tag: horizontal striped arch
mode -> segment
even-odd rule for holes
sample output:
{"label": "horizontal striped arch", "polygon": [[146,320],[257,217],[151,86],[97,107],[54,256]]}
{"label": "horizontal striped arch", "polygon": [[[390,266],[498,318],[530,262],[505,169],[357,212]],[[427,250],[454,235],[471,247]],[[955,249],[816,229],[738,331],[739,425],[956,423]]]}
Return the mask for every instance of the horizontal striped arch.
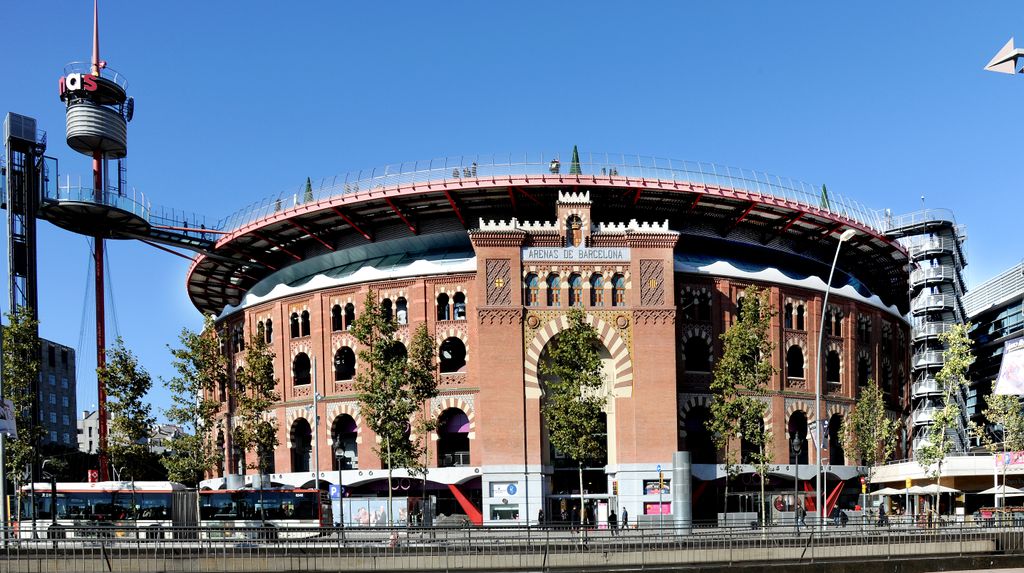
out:
{"label": "horizontal striped arch", "polygon": [[826,410],[828,418],[831,418],[832,416],[837,414],[841,416],[845,419],[848,415],[850,411],[850,405],[848,404],[832,402],[826,402]]}
{"label": "horizontal striped arch", "polygon": [[816,413],[813,404],[801,399],[787,399],[785,406],[785,416],[784,420],[787,424],[791,416],[798,411],[803,411],[807,417],[808,422],[809,424],[816,420]]}
{"label": "horizontal striped arch", "polygon": [[689,412],[695,407],[700,406],[710,408],[713,397],[708,394],[680,394],[678,398],[679,400],[679,436],[684,439],[687,434],[685,423]]}
{"label": "horizontal striped arch", "polygon": [[[470,425],[470,430],[468,434],[468,439],[475,439],[475,434],[476,424],[474,403],[466,401],[463,397],[457,396],[443,396],[432,403],[431,416],[435,421],[445,411],[452,408],[461,410],[468,418]],[[435,441],[438,439],[438,433],[435,431],[431,433],[431,439]]]}
{"label": "horizontal striped arch", "polygon": [[[612,325],[588,314],[585,321],[595,328],[600,339],[612,357],[615,383],[612,389],[614,396],[628,396],[632,393],[633,369],[628,346]],[[564,315],[550,321],[539,329],[527,348],[524,369],[524,376],[527,398],[540,398],[542,394],[539,381],[539,360],[544,347],[561,331],[568,328],[568,318]]]}
{"label": "horizontal striped arch", "polygon": [[356,424],[357,430],[356,443],[360,445],[363,441],[363,434],[362,430],[363,422],[359,408],[357,403],[351,402],[333,402],[326,405],[326,419],[328,423],[327,432],[328,443],[332,446],[334,445],[332,429],[335,422],[338,417],[346,414],[350,416]]}

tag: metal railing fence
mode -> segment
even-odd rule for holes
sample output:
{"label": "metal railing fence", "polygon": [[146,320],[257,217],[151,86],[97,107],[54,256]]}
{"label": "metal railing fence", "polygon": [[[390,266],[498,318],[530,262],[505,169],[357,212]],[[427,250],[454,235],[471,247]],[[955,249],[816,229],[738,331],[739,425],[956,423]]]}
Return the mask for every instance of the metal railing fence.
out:
{"label": "metal railing fence", "polygon": [[684,161],[637,155],[605,153],[583,153],[576,165],[564,154],[525,153],[496,155],[468,155],[386,165],[378,168],[356,171],[312,182],[308,191],[305,184],[251,204],[221,220],[215,228],[224,231],[232,231],[270,216],[277,212],[349,194],[397,186],[436,184],[457,184],[466,180],[495,182],[525,176],[553,184],[574,181],[577,176],[584,181],[620,181],[626,178],[637,181],[662,181],[728,188],[764,197],[783,199],[803,206],[815,208],[856,221],[873,229],[884,230],[888,224],[881,212],[866,207],[848,197],[831,192],[824,198],[821,186],[768,173],[704,162]]}
{"label": "metal railing fence", "polygon": [[143,528],[101,527],[63,528],[50,539],[22,539],[10,530],[0,544],[0,570],[13,573],[25,571],[83,572],[104,571],[172,572],[225,571],[326,571],[376,570],[387,571],[524,570],[543,571],[561,568],[629,567],[642,569],[684,564],[729,564],[749,562],[804,563],[816,561],[1024,553],[1024,523],[1009,521],[987,525],[964,523],[931,527],[914,524],[879,526],[874,523],[852,523],[824,528],[783,526],[755,529],[694,528],[690,531],[666,528],[580,530],[557,527],[432,528],[298,529]]}

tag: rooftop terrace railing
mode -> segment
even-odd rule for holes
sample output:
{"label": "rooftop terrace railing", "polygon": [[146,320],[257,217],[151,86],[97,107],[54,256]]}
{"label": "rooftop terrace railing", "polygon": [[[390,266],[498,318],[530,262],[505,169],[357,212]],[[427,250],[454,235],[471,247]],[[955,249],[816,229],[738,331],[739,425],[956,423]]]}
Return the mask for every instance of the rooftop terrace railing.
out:
{"label": "rooftop terrace railing", "polygon": [[322,201],[373,189],[434,183],[505,179],[518,176],[538,177],[543,179],[574,178],[577,174],[588,180],[604,178],[675,182],[735,189],[762,196],[781,199],[803,206],[819,209],[854,221],[877,231],[885,230],[887,224],[879,211],[868,208],[850,198],[830,191],[825,199],[820,185],[811,185],[802,181],[758,171],[702,162],[684,161],[645,156],[603,153],[582,153],[578,164],[559,154],[527,153],[519,155],[469,155],[394,164],[372,169],[356,171],[320,180],[307,193],[304,183],[297,188],[253,203],[222,219],[216,228],[223,231],[232,231],[277,213],[306,203]]}

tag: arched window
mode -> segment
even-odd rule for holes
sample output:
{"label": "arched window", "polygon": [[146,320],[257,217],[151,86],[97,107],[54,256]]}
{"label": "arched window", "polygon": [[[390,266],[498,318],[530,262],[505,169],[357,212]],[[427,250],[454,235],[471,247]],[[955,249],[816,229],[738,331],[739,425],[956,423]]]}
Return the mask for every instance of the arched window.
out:
{"label": "arched window", "polygon": [[438,441],[437,446],[438,454],[438,467],[458,467],[471,465],[470,460],[469,434],[470,430],[470,422],[467,415],[459,408],[450,408],[441,413],[438,419],[437,426]]}
{"label": "arched window", "polygon": [[583,303],[582,300],[582,280],[579,274],[572,274],[569,278],[569,307],[581,307]]}
{"label": "arched window", "polygon": [[893,369],[889,360],[883,360],[881,366],[880,379],[880,385],[886,394],[891,391],[893,380]]}
{"label": "arched window", "polygon": [[717,460],[717,450],[714,445],[712,433],[708,429],[708,422],[711,417],[709,409],[705,406],[693,406],[686,414],[685,424],[686,432],[686,450],[691,453],[691,462],[697,464],[715,464]]}
{"label": "arched window", "polygon": [[539,306],[539,280],[536,274],[531,273],[527,275],[525,282],[526,286],[525,297],[525,305],[530,307]]}
{"label": "arched window", "polygon": [[408,325],[408,306],[406,298],[400,296],[396,301],[396,317],[398,325]]}
{"label": "arched window", "polygon": [[793,329],[793,307],[792,303],[786,303],[784,307],[784,311],[783,315],[784,319],[784,328],[789,329]]}
{"label": "arched window", "polygon": [[603,277],[599,274],[593,274],[590,279],[590,303],[592,307],[604,307],[604,286]]}
{"label": "arched window", "polygon": [[680,302],[684,320],[688,322],[695,321],[697,316],[696,299],[696,295],[690,288],[683,291]]}
{"label": "arched window", "polygon": [[842,336],[843,313],[840,311],[836,311],[835,314],[833,324],[833,335],[838,337]]}
{"label": "arched window", "polygon": [[[788,436],[791,444],[787,444],[789,451],[789,464],[807,464],[809,450],[807,441],[808,431],[808,420],[806,414],[802,411],[796,411],[790,417],[788,424]],[[792,443],[795,436],[800,449],[796,452],[793,451]]]}
{"label": "arched window", "polygon": [[572,215],[567,218],[566,225],[566,247],[577,247],[582,246],[582,222],[579,216],[575,215]]}
{"label": "arched window", "polygon": [[301,314],[300,322],[301,324],[301,336],[305,337],[310,335],[310,315],[308,311],[304,310]]}
{"label": "arched window", "polygon": [[333,332],[335,332],[343,330],[343,321],[342,310],[341,306],[336,304],[332,307],[331,312],[331,327]]}
{"label": "arched window", "polygon": [[333,462],[332,466],[334,471],[343,470],[358,469],[358,427],[351,415],[343,414],[337,417],[333,423],[331,429],[333,444]]}
{"label": "arched window", "polygon": [[826,310],[824,318],[824,330],[828,335],[832,335],[832,311]]}
{"label": "arched window", "polygon": [[697,319],[701,321],[710,321],[712,308],[711,303],[711,294],[705,289],[701,289],[697,295]]}
{"label": "arched window", "polygon": [[624,276],[620,274],[617,274],[612,277],[612,285],[613,291],[612,306],[618,307],[625,306],[625,283]]}
{"label": "arched window", "polygon": [[839,353],[834,350],[829,350],[826,356],[826,382],[836,384],[840,383],[840,378],[841,362]]}
{"label": "arched window", "polygon": [[334,380],[337,381],[351,380],[355,374],[355,364],[356,362],[355,355],[351,348],[346,346],[338,349],[334,356]]}
{"label": "arched window", "polygon": [[868,385],[870,377],[870,365],[867,357],[861,356],[858,361],[857,374],[857,380],[858,386],[866,387]]}
{"label": "arched window", "polygon": [[298,313],[293,312],[290,317],[290,330],[291,338],[296,338],[300,337],[300,324],[299,317]]}
{"label": "arched window", "polygon": [[556,274],[550,274],[547,280],[547,306],[560,306],[560,277]]}
{"label": "arched window", "polygon": [[796,309],[796,330],[805,331],[805,308],[803,304],[799,304]]}
{"label": "arched window", "polygon": [[455,293],[452,298],[453,304],[453,315],[455,320],[466,320],[466,297],[464,293],[460,291]]}
{"label": "arched window", "polygon": [[708,344],[701,336],[692,336],[684,343],[684,352],[685,368],[687,372],[710,372],[710,349]]}
{"label": "arched window", "polygon": [[741,444],[741,459],[742,463],[753,463],[755,455],[759,454],[759,447],[755,445],[758,440],[751,439],[763,435],[764,431],[764,420],[758,419],[755,424],[745,427],[741,424],[740,430]]}
{"label": "arched window", "polygon": [[269,344],[273,342],[273,323],[272,319],[268,318],[265,324],[265,341]]}
{"label": "arched window", "polygon": [[400,362],[405,362],[408,357],[408,351],[406,346],[401,341],[393,341],[388,349],[384,352],[386,360],[396,360]]}
{"label": "arched window", "polygon": [[450,320],[450,311],[449,298],[446,293],[440,293],[437,298],[437,320],[441,321]]}
{"label": "arched window", "polygon": [[344,308],[345,330],[350,330],[355,322],[356,317],[355,308],[353,303],[347,303]]}
{"label": "arched window", "polygon": [[791,378],[804,378],[804,360],[803,351],[801,347],[797,345],[791,345],[787,351],[786,357],[787,369],[787,376]]}
{"label": "arched window", "polygon": [[382,316],[386,321],[390,322],[394,320],[393,313],[393,306],[392,302],[390,298],[386,298],[381,301],[380,306]]}
{"label": "arched window", "polygon": [[466,349],[462,340],[456,337],[451,337],[444,340],[441,344],[439,349],[440,365],[440,372],[444,373],[459,372],[464,370],[466,363]]}
{"label": "arched window", "polygon": [[256,330],[256,336],[258,339],[265,340],[265,324],[262,320],[257,323]]}
{"label": "arched window", "polygon": [[292,366],[293,384],[297,386],[310,384],[311,380],[311,364],[310,359],[306,353],[299,352],[294,358]]}
{"label": "arched window", "polygon": [[830,418],[828,427],[829,439],[829,463],[833,465],[844,465],[845,461],[845,457],[841,440],[842,432],[843,418],[840,414],[835,414]]}
{"label": "arched window", "polygon": [[298,418],[292,425],[290,434],[291,450],[292,472],[309,472],[311,467],[312,441],[312,436],[311,427],[308,421],[303,418]]}

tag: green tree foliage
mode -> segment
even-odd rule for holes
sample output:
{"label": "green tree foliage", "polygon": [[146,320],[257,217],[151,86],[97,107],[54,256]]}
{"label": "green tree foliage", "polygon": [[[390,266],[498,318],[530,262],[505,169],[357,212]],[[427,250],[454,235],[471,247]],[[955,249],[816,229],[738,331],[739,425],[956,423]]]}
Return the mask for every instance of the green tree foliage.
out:
{"label": "green tree foliage", "polygon": [[310,178],[308,176],[306,181],[303,199],[303,203],[308,203],[313,202],[314,199],[312,187]]}
{"label": "green tree foliage", "polygon": [[601,345],[597,332],[586,320],[584,312],[577,307],[567,313],[568,327],[560,332],[547,346],[547,359],[540,363],[541,372],[545,377],[545,393],[542,411],[552,445],[559,451],[578,463],[579,470],[581,523],[584,519],[583,480],[583,468],[585,463],[600,459],[605,455],[606,443],[598,437],[604,433],[600,418],[607,401],[607,395],[603,392],[604,380],[599,350]]}
{"label": "green tree foliage", "polygon": [[[1024,450],[1024,411],[1021,406],[1020,397],[1016,395],[1007,395],[991,394],[986,398],[987,408],[983,413],[987,421],[1001,430],[1000,434],[994,435],[985,431],[984,427],[978,425],[971,421],[969,427],[971,434],[975,436],[984,447],[994,454],[1001,452],[1016,451]],[[1006,485],[1006,471],[1009,464],[1002,464],[1003,485]]]}
{"label": "green tree foliage", "polygon": [[570,169],[569,173],[578,175],[582,173],[580,160],[578,150],[576,145],[573,146],[572,159],[570,165]]}
{"label": "green tree foliage", "polygon": [[260,475],[268,473],[275,446],[279,444],[276,418],[271,413],[272,406],[281,399],[276,392],[277,380],[274,375],[274,354],[266,342],[262,332],[257,332],[252,337],[244,352],[244,366],[236,372],[235,382],[231,387],[231,393],[235,404],[238,422],[232,430],[232,440],[239,449],[256,453],[256,462],[249,464],[248,469],[256,469]]}
{"label": "green tree foliage", "polygon": [[33,418],[33,410],[36,396],[32,389],[40,374],[38,323],[27,309],[19,307],[7,314],[8,324],[3,327],[2,340],[3,379],[3,399],[12,401],[19,435],[6,441],[7,474],[17,486],[26,468],[32,462],[34,449],[39,442],[43,431]]}
{"label": "green tree foliage", "polygon": [[207,472],[211,472],[222,463],[223,455],[215,442],[216,418],[221,404],[217,397],[217,389],[226,388],[229,382],[229,366],[226,358],[220,350],[222,341],[211,316],[205,316],[203,329],[197,333],[184,328],[179,336],[180,347],[171,349],[173,365],[178,374],[165,383],[172,394],[173,406],[165,411],[167,419],[184,427],[185,435],[171,439],[167,445],[170,454],[161,459],[168,472],[169,480],[193,486],[197,485]]}
{"label": "green tree foliage", "polygon": [[[374,450],[388,469],[389,521],[391,516],[393,468],[407,468],[414,472],[423,471],[425,467],[424,456],[428,433],[433,427],[433,422],[424,415],[414,419],[424,402],[438,393],[434,363],[435,345],[424,324],[416,329],[407,356],[397,350],[399,342],[395,340],[396,325],[385,313],[377,301],[375,292],[371,290],[367,294],[362,311],[353,324],[352,334],[360,342],[359,359],[362,366],[356,376],[355,386],[362,415],[368,426],[380,439]],[[419,439],[411,439],[412,430],[416,431]]]}
{"label": "green tree foliage", "polygon": [[146,479],[151,476],[154,469],[160,467],[157,457],[149,451],[148,442],[155,420],[147,395],[153,385],[149,373],[139,364],[135,355],[126,347],[119,336],[108,352],[106,366],[96,371],[108,397],[107,410],[110,415],[110,428],[108,440],[108,450],[113,468],[119,471],[122,479]]}
{"label": "green tree foliage", "polygon": [[844,451],[853,456],[855,462],[868,467],[867,482],[871,481],[874,466],[884,463],[894,453],[896,442],[897,422],[887,417],[883,393],[876,383],[869,379],[867,387],[862,390],[856,403],[844,422],[839,438]]}
{"label": "green tree foliage", "polygon": [[[747,461],[755,466],[762,477],[768,472],[772,439],[770,430],[761,424],[769,406],[756,395],[766,390],[771,379],[777,371],[771,364],[772,344],[769,335],[773,310],[770,304],[767,291],[752,286],[747,289],[738,313],[738,320],[721,335],[723,343],[723,354],[715,364],[710,390],[714,396],[710,407],[711,415],[707,424],[717,447],[723,452],[723,461],[726,471],[726,496],[728,492],[728,480],[739,472],[740,454],[732,444],[737,443],[733,438],[738,437],[752,445],[754,451]],[[762,503],[762,523],[765,517]],[[762,478],[762,501],[764,483]]]}
{"label": "green tree foliage", "polygon": [[949,434],[960,426],[961,413],[959,403],[963,390],[968,384],[967,371],[974,359],[971,349],[972,342],[969,336],[971,324],[954,324],[951,329],[939,335],[939,339],[944,345],[943,358],[944,364],[935,377],[937,382],[943,393],[942,406],[934,412],[931,426],[927,429],[928,443],[917,450],[915,456],[920,465],[926,469],[931,468],[930,473],[941,484],[942,464],[954,445]]}

